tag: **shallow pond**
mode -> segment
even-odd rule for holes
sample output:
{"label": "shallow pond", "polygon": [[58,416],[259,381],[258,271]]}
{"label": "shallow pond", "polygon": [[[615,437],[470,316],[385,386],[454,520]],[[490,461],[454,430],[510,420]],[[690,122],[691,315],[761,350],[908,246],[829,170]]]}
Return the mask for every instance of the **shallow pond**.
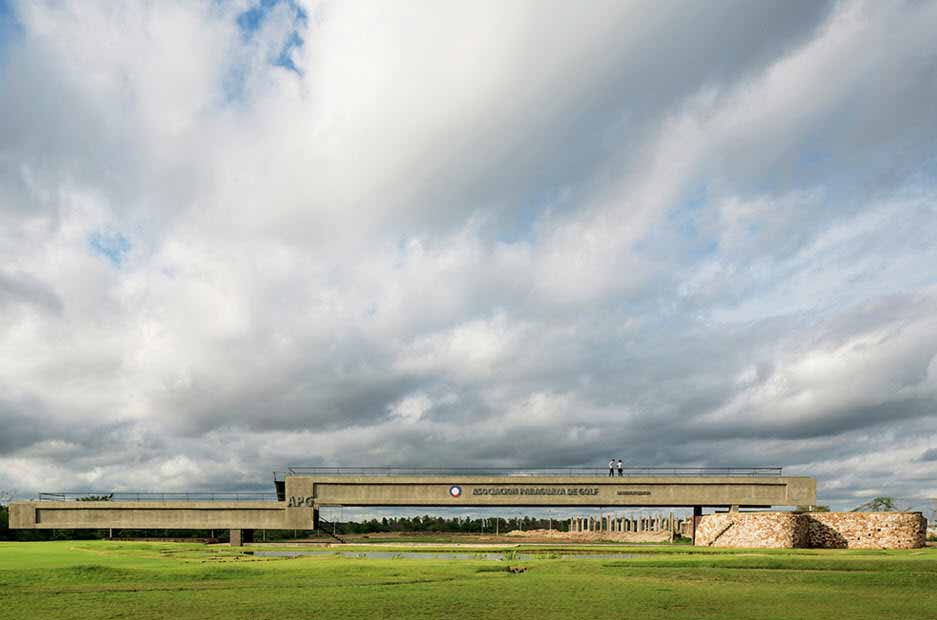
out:
{"label": "shallow pond", "polygon": [[640,557],[647,557],[646,554],[622,553],[565,553],[555,552],[533,553],[511,552],[406,552],[378,551],[249,551],[245,554],[257,557],[282,557],[286,558],[301,557],[308,557],[337,556],[345,558],[368,559],[414,559],[437,560],[493,560],[497,561],[508,560],[555,559],[624,559]]}

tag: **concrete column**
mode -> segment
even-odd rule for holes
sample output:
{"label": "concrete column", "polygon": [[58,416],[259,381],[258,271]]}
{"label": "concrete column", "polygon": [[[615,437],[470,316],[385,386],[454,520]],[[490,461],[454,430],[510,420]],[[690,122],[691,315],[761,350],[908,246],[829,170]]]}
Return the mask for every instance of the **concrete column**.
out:
{"label": "concrete column", "polygon": [[230,546],[239,547],[253,542],[254,529],[231,529],[229,539]]}
{"label": "concrete column", "polygon": [[696,539],[697,529],[702,516],[702,506],[694,506],[693,511],[692,522],[691,535],[692,544],[695,545]]}

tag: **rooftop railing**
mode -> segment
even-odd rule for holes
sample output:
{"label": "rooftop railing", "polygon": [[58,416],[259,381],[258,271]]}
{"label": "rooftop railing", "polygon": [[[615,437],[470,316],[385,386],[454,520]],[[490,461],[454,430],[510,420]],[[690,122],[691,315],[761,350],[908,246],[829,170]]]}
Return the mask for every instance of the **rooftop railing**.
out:
{"label": "rooftop railing", "polygon": [[[408,475],[435,476],[604,476],[609,476],[609,467],[571,468],[534,468],[528,469],[506,468],[409,468],[387,467],[344,467],[294,466],[288,468],[288,475],[305,476],[319,475],[326,476],[404,476]],[[628,466],[621,469],[622,476],[748,476],[778,477],[782,475],[782,467],[648,467]],[[613,471],[618,477],[618,467]]]}
{"label": "rooftop railing", "polygon": [[82,491],[57,493],[45,492],[39,493],[38,500],[43,501],[112,501],[116,502],[129,501],[277,501],[276,493],[250,492],[120,492]]}

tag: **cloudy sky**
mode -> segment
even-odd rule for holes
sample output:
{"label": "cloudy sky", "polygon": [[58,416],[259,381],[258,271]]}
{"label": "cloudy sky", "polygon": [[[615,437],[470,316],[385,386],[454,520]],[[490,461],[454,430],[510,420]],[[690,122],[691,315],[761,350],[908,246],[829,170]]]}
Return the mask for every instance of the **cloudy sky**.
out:
{"label": "cloudy sky", "polygon": [[937,2],[464,2],[318,2],[263,0],[122,2],[0,0],[0,486],[24,496],[51,489],[268,489],[270,472],[290,465],[601,466],[613,455],[635,466],[783,466],[787,473],[817,476],[821,502],[849,508],[876,494],[923,499],[937,492]]}

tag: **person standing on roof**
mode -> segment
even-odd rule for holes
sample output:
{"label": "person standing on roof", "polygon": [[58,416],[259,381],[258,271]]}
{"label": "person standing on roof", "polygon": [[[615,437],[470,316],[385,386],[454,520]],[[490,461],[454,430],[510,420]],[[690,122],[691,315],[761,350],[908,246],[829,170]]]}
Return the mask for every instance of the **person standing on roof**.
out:
{"label": "person standing on roof", "polygon": [[623,464],[621,459],[617,459],[617,468],[619,477],[623,476]]}
{"label": "person standing on roof", "polygon": [[609,477],[613,477],[614,475],[615,460],[611,459],[608,464],[609,470]]}

